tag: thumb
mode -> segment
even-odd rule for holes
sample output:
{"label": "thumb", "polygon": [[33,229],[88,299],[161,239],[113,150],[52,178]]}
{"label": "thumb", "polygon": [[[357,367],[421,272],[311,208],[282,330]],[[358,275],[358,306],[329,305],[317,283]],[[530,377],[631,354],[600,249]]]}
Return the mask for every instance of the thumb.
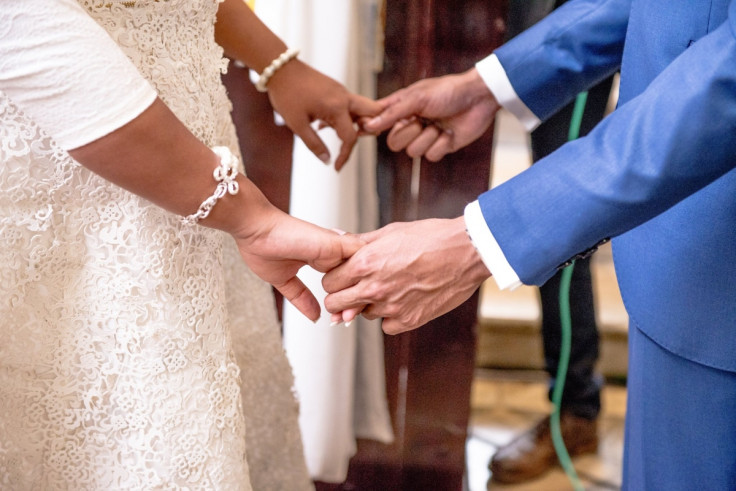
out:
{"label": "thumb", "polygon": [[366,97],[356,94],[350,94],[349,103],[349,111],[355,120],[361,117],[366,117],[375,116],[385,109],[387,104],[384,100],[380,101],[375,101]]}
{"label": "thumb", "polygon": [[357,252],[362,246],[366,244],[361,235],[351,234],[343,230],[336,228],[332,228],[331,230],[341,236],[343,240],[342,245],[343,246],[342,253],[343,259],[347,259]]}
{"label": "thumb", "polygon": [[411,329],[401,324],[398,320],[391,318],[384,318],[381,325],[384,332],[389,335],[395,335]]}
{"label": "thumb", "polygon": [[319,258],[309,263],[311,267],[320,272],[327,272],[337,267],[354,254],[366,243],[358,235],[352,234],[348,234],[343,232],[342,235],[335,235],[326,250],[329,250],[329,254],[323,255]]}
{"label": "thumb", "polygon": [[367,131],[374,133],[379,133],[391,127],[400,120],[409,118],[418,112],[412,99],[401,96],[402,90],[376,102],[382,105],[383,109],[380,113],[365,123],[363,126]]}
{"label": "thumb", "polygon": [[341,235],[342,257],[343,259],[347,259],[354,255],[358,250],[366,244],[366,240],[365,242],[360,235],[350,234]]}

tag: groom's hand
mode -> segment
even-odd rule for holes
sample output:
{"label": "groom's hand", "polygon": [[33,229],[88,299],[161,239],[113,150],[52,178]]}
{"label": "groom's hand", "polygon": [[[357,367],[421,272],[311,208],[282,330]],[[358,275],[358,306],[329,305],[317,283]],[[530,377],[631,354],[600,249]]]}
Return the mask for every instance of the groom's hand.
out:
{"label": "groom's hand", "polygon": [[406,150],[407,154],[412,157],[423,156],[431,161],[437,161],[449,153],[454,152],[479,138],[490,126],[500,106],[476,70],[472,69],[464,73],[422,80],[396,92],[378,101],[384,108],[377,116],[367,121],[363,126],[365,131],[378,133],[391,128],[387,141],[389,147],[394,151]]}
{"label": "groom's hand", "polygon": [[334,313],[353,309],[362,310],[362,315],[369,319],[383,317],[383,331],[393,334],[416,328],[457,306],[469,297],[490,274],[484,265],[466,233],[464,219],[460,217],[452,220],[435,219],[406,223],[394,223],[374,232],[360,235],[366,244],[354,253],[351,258],[324,276],[323,287],[329,293],[325,300],[327,310]]}

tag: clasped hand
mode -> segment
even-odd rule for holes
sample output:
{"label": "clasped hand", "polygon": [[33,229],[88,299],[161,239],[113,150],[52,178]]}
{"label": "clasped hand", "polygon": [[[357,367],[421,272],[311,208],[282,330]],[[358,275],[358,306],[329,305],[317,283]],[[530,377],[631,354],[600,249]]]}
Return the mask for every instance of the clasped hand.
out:
{"label": "clasped hand", "polygon": [[325,302],[326,309],[332,313],[345,312],[351,317],[360,313],[368,319],[383,317],[383,331],[393,334],[416,328],[456,307],[468,298],[490,274],[482,262],[466,233],[463,217],[454,219],[433,219],[404,223],[394,223],[376,231],[357,236],[364,244],[348,260],[330,271],[323,277],[323,286],[328,293]]}
{"label": "clasped hand", "polygon": [[[413,329],[456,307],[468,298],[490,274],[467,235],[464,220],[461,216],[453,220],[437,219],[391,224],[379,230],[358,236],[365,244],[349,260],[324,275],[323,286],[328,293],[325,302],[326,309],[333,313],[333,319],[350,320],[360,313],[368,319],[383,317],[383,331],[393,334]],[[433,162],[467,145],[479,137],[489,128],[500,106],[476,71],[472,69],[464,73],[420,81],[379,101],[383,111],[363,124],[364,130],[377,133],[391,128],[387,138],[388,146],[395,151],[405,150],[412,157],[422,156]]]}
{"label": "clasped hand", "polygon": [[[468,237],[463,217],[453,219],[434,219],[405,223],[395,223],[373,232],[359,235],[339,235],[299,221],[298,230],[276,226],[267,229],[268,240],[258,241],[260,253],[241,247],[243,256],[256,273],[273,284],[300,310],[313,320],[319,316],[319,304],[295,274],[305,263],[324,273],[323,286],[327,293],[325,308],[339,319],[349,321],[359,314],[369,319],[383,317],[383,331],[393,334],[416,328],[456,307],[468,298],[490,274]],[[377,107],[354,98],[349,112],[357,116],[362,130],[375,134],[390,128],[388,143],[393,151],[406,150],[410,156],[422,156],[434,161],[469,144],[483,134],[491,124],[499,106],[474,69],[464,73],[420,81],[377,102]],[[353,142],[348,135],[348,147]]]}

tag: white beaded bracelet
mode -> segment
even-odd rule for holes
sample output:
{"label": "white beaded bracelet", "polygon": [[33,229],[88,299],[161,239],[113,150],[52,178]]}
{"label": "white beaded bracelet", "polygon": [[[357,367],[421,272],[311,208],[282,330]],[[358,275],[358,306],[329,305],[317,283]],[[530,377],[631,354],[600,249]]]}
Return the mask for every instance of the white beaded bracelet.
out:
{"label": "white beaded bracelet", "polygon": [[267,88],[266,85],[275,72],[288,62],[299,54],[299,50],[294,48],[289,48],[270,63],[270,65],[266,67],[260,75],[258,80],[255,84],[256,89],[260,92],[267,92]]}
{"label": "white beaded bracelet", "polygon": [[202,202],[196,212],[190,215],[181,218],[182,222],[187,225],[193,225],[208,216],[218,200],[227,194],[234,195],[238,193],[239,189],[239,184],[236,180],[238,173],[238,160],[227,147],[221,146],[211,148],[212,150],[220,159],[220,166],[214,169],[213,174],[214,179],[218,183],[213,194]]}

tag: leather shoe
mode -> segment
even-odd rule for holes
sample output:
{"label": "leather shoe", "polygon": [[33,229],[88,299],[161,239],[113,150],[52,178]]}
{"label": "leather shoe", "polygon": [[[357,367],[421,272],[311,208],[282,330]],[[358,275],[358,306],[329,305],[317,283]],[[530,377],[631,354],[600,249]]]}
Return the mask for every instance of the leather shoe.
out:
{"label": "leather shoe", "polygon": [[[537,425],[523,433],[497,451],[492,458],[489,467],[492,473],[491,480],[507,484],[524,482],[539,476],[558,463],[551,436],[549,416],[540,421]],[[596,452],[598,445],[597,424],[596,420],[589,420],[575,415],[569,412],[563,411],[560,416],[560,426],[563,439],[568,452],[571,457]]]}

